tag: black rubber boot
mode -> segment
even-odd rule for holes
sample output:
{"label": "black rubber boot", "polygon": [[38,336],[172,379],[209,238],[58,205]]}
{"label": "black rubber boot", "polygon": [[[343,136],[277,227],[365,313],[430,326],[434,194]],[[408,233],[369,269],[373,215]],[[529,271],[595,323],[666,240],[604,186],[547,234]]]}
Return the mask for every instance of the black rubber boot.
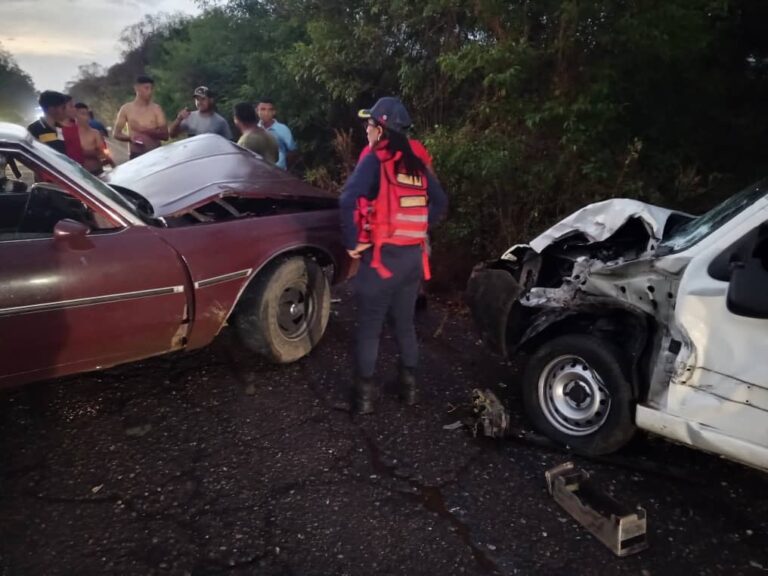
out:
{"label": "black rubber boot", "polygon": [[365,415],[374,413],[375,409],[375,388],[373,380],[370,378],[357,377],[354,393],[353,409],[356,414]]}
{"label": "black rubber boot", "polygon": [[399,396],[403,403],[409,406],[415,406],[418,402],[418,394],[415,374],[413,369],[401,368],[399,377],[400,391]]}

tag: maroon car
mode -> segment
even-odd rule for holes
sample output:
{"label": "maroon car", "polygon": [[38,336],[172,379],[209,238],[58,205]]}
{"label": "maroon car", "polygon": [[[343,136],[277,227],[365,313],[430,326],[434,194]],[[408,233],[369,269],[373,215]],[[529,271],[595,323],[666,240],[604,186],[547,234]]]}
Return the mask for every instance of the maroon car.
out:
{"label": "maroon car", "polygon": [[99,369],[176,350],[205,347],[229,323],[247,348],[280,363],[295,361],[308,353],[322,337],[329,317],[329,283],[347,278],[350,263],[341,244],[336,198],[265,163],[260,157],[218,136],[205,134],[163,147],[115,169],[104,183],[52,149],[33,140],[22,127],[0,123],[0,314],[0,386]]}

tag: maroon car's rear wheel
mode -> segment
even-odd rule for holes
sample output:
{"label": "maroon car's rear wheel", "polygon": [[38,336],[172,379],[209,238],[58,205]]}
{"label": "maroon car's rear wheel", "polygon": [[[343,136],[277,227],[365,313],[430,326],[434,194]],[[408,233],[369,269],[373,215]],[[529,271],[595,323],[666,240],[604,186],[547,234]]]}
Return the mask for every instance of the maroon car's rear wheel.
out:
{"label": "maroon car's rear wheel", "polygon": [[293,257],[271,265],[260,273],[246,291],[238,305],[233,323],[240,339],[246,347],[278,363],[292,362],[306,355],[318,343],[326,328],[330,311],[330,290],[328,280],[319,265],[313,260],[300,257]]}

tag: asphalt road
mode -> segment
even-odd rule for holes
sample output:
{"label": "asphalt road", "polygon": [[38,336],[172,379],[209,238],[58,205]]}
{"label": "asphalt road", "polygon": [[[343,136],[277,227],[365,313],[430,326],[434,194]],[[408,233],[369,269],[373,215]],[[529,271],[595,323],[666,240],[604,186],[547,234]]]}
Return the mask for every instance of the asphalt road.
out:
{"label": "asphalt road", "polygon": [[[356,419],[332,406],[350,380],[348,365],[353,316],[347,292],[335,307],[328,333],[313,355],[294,365],[275,367],[240,355],[226,333],[207,350],[161,358],[100,373],[38,384],[0,393],[0,576],[189,574],[193,575],[558,574],[761,574],[768,568],[768,482],[762,473],[656,439],[639,438],[615,464],[577,460],[610,493],[631,506],[642,505],[648,512],[650,549],[638,555],[619,560],[566,515],[545,491],[544,470],[568,459],[568,455],[519,440],[492,441],[442,427],[456,418],[449,408],[467,403],[472,387],[492,386],[508,399],[514,428],[524,428],[514,370],[482,349],[461,309],[434,302],[419,318],[425,397],[420,408],[404,408],[387,392],[376,415]],[[384,383],[395,376],[392,341],[386,339],[380,364]]]}

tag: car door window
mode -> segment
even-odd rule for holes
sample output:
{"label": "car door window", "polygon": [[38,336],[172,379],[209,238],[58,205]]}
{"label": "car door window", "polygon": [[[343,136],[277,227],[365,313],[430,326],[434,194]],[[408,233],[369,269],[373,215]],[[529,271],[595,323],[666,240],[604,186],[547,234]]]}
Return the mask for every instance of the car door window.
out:
{"label": "car door window", "polygon": [[0,242],[5,241],[51,237],[58,222],[65,219],[73,220],[87,226],[92,233],[115,229],[115,225],[97,209],[90,205],[74,190],[64,182],[23,155],[10,152],[0,152],[2,172],[0,176]]}

